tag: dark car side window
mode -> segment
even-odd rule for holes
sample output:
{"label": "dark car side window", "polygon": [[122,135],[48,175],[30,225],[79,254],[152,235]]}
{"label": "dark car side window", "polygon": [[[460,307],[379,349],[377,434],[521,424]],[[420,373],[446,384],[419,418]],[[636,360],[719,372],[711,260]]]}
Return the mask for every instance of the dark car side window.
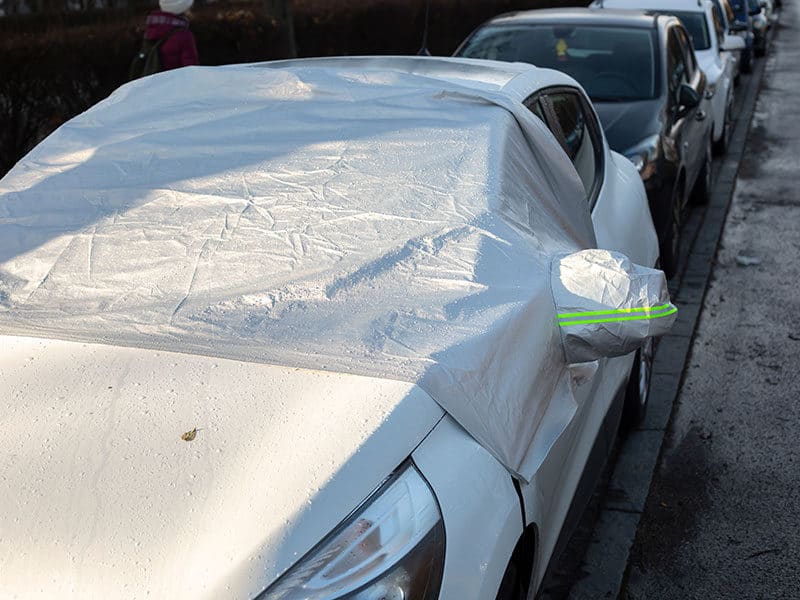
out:
{"label": "dark car side window", "polygon": [[585,189],[587,201],[593,205],[602,184],[603,157],[601,136],[599,126],[592,112],[579,93],[563,88],[546,91],[527,100],[524,104],[544,121],[559,142],[576,169]]}
{"label": "dark car side window", "polygon": [[678,29],[674,27],[669,30],[668,37],[667,51],[668,57],[667,66],[668,86],[670,98],[673,102],[677,100],[679,87],[684,83],[688,83],[689,79],[685,62],[685,55],[681,44],[678,37]]}
{"label": "dark car side window", "polygon": [[693,81],[697,67],[694,50],[688,34],[681,28],[676,28],[675,31],[679,45],[681,45],[686,69],[686,78],[687,82]]}

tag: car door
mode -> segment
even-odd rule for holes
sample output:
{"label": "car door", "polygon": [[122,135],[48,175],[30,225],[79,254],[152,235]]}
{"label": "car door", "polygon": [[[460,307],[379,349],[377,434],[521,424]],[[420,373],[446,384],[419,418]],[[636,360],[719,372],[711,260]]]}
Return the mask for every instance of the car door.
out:
{"label": "car door", "polygon": [[[695,173],[691,178],[687,178],[687,189],[691,189],[692,184],[703,169],[705,156],[712,136],[711,130],[713,125],[713,110],[709,99],[706,77],[697,62],[691,39],[685,29],[679,28],[676,33],[686,67],[686,78],[689,84],[700,97],[700,104],[693,110],[693,118],[687,119],[687,134],[688,148],[685,152],[687,164],[691,164],[691,168],[687,166],[687,172]],[[721,95],[728,93],[721,89],[716,92]]]}
{"label": "car door", "polygon": [[[665,154],[672,154],[679,169],[684,169],[684,183],[682,200],[685,202],[703,164],[707,143],[704,135],[711,117],[709,110],[708,101],[704,99],[705,89],[705,80],[701,70],[697,67],[689,37],[680,25],[672,25],[667,32],[667,72],[669,133],[668,140],[665,144]],[[680,101],[681,85],[689,85],[702,99],[699,106],[689,109],[683,106]]]}
{"label": "car door", "polygon": [[[630,360],[606,359],[598,362],[596,373],[586,378],[585,365],[574,370],[575,381],[583,380],[572,387],[577,406],[574,418],[556,442],[531,483],[521,487],[528,521],[539,523],[539,548],[548,558],[555,547],[589,453],[618,387],[624,382],[630,367]],[[597,118],[584,94],[577,89],[568,87],[556,87],[543,90],[524,102],[548,127],[573,163],[584,186],[586,194],[586,209],[591,210],[596,204],[603,191],[606,180],[606,163],[609,156]]]}
{"label": "car door", "polygon": [[715,5],[711,5],[710,9],[713,26],[711,34],[713,39],[713,46],[717,49],[719,64],[723,72],[723,76],[718,84],[718,92],[724,92],[718,100],[726,109],[732,93],[735,74],[739,58],[739,51],[726,51],[722,50],[725,40],[726,33],[725,20],[719,7]]}

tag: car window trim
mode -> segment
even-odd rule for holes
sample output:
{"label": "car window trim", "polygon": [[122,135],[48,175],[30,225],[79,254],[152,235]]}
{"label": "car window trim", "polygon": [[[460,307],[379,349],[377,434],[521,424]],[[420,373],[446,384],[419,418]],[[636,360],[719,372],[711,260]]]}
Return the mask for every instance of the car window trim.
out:
{"label": "car window trim", "polygon": [[531,106],[538,101],[546,120],[546,125],[554,135],[570,162],[574,164],[569,155],[565,136],[549,98],[550,94],[564,93],[576,95],[578,99],[584,114],[589,135],[594,147],[595,163],[595,176],[590,191],[587,195],[587,202],[591,213],[596,204],[605,178],[605,149],[603,133],[598,119],[590,102],[582,92],[577,88],[565,85],[558,85],[542,88],[524,100],[523,104],[534,114]]}

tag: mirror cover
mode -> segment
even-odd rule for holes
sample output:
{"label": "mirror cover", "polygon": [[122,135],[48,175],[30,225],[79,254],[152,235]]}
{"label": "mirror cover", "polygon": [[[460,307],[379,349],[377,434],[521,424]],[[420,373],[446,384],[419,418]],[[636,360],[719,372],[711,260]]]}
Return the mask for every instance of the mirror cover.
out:
{"label": "mirror cover", "polygon": [[553,263],[552,284],[559,325],[567,363],[572,364],[592,361],[602,357],[621,356],[637,350],[647,338],[664,335],[669,331],[676,318],[677,309],[670,301],[666,278],[662,271],[633,264],[624,254],[598,249],[589,249],[556,258]]}

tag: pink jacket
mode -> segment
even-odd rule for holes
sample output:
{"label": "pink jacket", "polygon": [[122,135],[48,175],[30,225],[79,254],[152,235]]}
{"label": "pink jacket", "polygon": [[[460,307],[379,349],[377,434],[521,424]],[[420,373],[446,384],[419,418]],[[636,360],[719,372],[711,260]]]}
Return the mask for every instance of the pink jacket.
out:
{"label": "pink jacket", "polygon": [[158,40],[175,31],[159,48],[159,54],[163,71],[191,65],[199,65],[199,60],[193,34],[189,30],[189,21],[183,17],[157,10],[152,12],[147,18],[146,23],[145,38],[149,40]]}

